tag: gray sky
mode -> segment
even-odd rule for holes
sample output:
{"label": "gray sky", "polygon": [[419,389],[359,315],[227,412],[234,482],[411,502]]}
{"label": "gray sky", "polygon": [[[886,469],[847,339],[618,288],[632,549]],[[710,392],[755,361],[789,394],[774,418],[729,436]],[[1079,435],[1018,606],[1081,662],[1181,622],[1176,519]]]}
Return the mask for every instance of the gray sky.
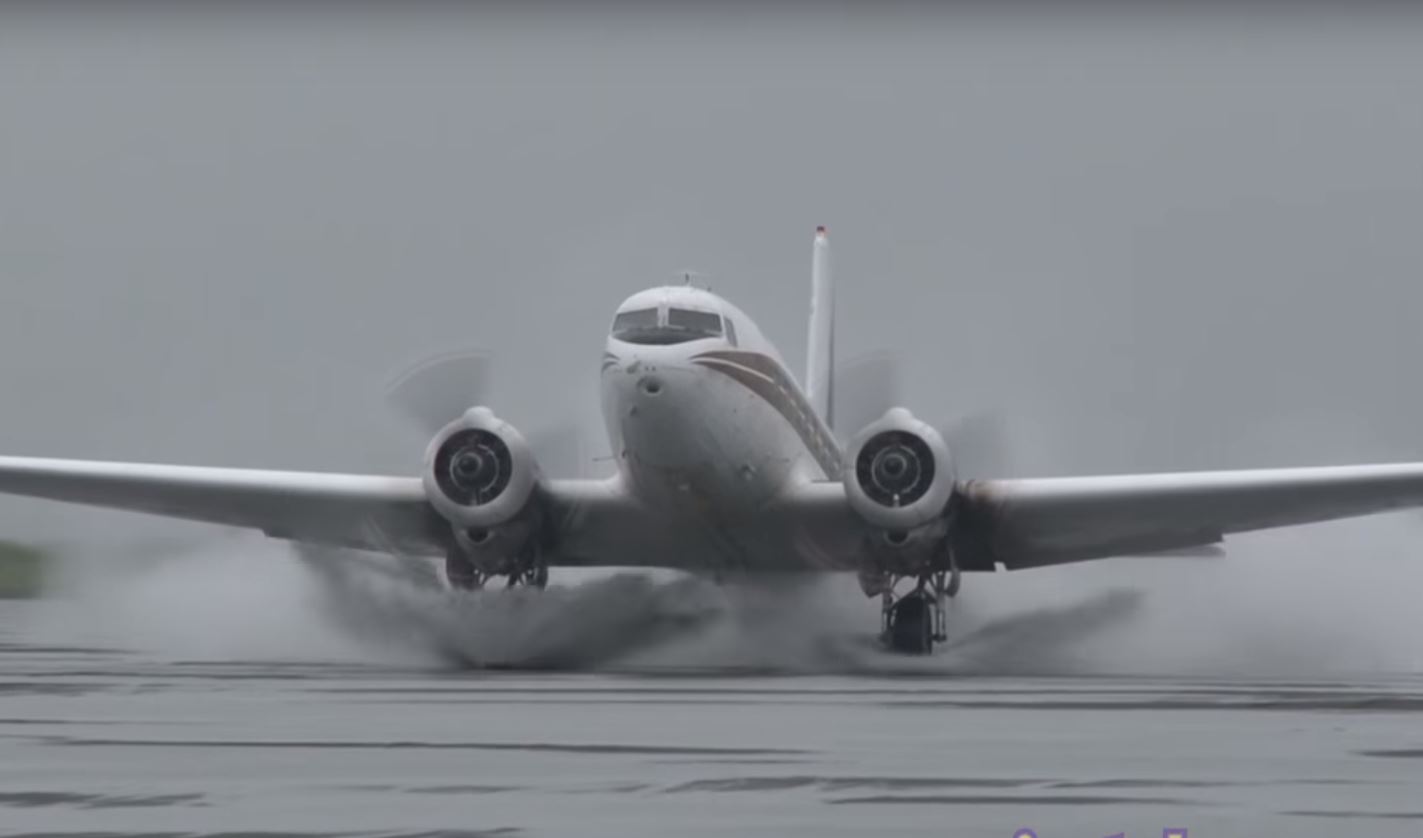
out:
{"label": "gray sky", "polygon": [[[466,13],[429,6],[403,16],[321,11],[64,13],[0,12],[0,452],[328,470],[412,471],[423,445],[382,412],[383,382],[414,360],[449,347],[492,346],[503,360],[496,409],[527,428],[573,413],[595,430],[597,360],[611,310],[625,295],[693,266],[756,318],[798,370],[803,354],[811,229],[828,223],[835,243],[842,357],[882,348],[904,353],[912,409],[929,420],[987,408],[1007,416],[1017,474],[1052,474],[1423,458],[1423,334],[1423,16],[1376,9],[1350,21],[1317,13],[1183,16],[930,14],[902,7],[872,19],[829,7],[773,14]],[[25,538],[149,527],[129,517],[3,500],[0,524]]]}

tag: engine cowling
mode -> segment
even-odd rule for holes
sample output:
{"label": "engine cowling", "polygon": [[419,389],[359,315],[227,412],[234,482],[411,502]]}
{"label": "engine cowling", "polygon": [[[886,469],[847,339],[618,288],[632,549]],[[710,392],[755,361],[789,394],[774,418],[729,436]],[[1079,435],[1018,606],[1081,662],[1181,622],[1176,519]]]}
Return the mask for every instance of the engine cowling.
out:
{"label": "engine cowling", "polygon": [[939,520],[953,493],[955,474],[948,446],[936,429],[916,418],[905,408],[893,408],[858,433],[846,448],[845,489],[852,508],[872,525],[894,533],[907,533]]}
{"label": "engine cowling", "polygon": [[492,529],[515,519],[527,506],[539,479],[537,464],[526,440],[513,426],[495,416],[488,408],[474,407],[437,433],[426,450],[422,479],[426,494],[435,510],[460,531]]}

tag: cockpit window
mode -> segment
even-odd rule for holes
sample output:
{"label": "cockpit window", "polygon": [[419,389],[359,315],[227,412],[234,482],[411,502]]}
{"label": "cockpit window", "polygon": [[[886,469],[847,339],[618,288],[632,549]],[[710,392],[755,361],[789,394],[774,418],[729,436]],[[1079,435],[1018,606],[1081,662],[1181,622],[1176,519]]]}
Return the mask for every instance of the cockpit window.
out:
{"label": "cockpit window", "polygon": [[615,337],[623,338],[626,333],[645,331],[655,331],[659,324],[659,313],[657,308],[644,309],[622,312],[615,316],[612,331]]}
{"label": "cockpit window", "polygon": [[689,335],[688,339],[711,337],[716,337],[722,334],[720,314],[709,312],[671,308],[668,312],[668,328],[674,330],[681,330]]}
{"label": "cockpit window", "polygon": [[613,337],[624,342],[649,345],[669,345],[722,335],[722,319],[718,313],[672,308],[666,312],[665,320],[659,317],[659,309],[643,309],[619,313],[615,317],[612,330]]}

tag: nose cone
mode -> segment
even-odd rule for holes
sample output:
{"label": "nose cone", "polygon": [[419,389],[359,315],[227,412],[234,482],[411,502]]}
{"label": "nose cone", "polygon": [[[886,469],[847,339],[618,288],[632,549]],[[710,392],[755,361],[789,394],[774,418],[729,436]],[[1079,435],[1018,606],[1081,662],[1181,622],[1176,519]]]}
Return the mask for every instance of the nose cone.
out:
{"label": "nose cone", "polygon": [[676,378],[691,370],[691,365],[681,352],[674,351],[673,347],[651,346],[635,346],[611,342],[604,354],[603,373],[606,385],[617,401],[620,416],[639,405],[664,398]]}

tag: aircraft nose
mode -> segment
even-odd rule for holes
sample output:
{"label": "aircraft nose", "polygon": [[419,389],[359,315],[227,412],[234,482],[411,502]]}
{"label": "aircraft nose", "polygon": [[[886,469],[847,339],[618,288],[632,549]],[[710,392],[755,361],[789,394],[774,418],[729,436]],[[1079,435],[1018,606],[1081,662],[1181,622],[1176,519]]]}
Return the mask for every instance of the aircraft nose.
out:
{"label": "aircraft nose", "polygon": [[668,374],[675,374],[678,370],[667,368],[663,365],[643,358],[634,357],[626,360],[621,366],[623,386],[631,397],[630,403],[634,405],[639,403],[658,399],[664,395],[668,386]]}
{"label": "aircraft nose", "polygon": [[687,381],[690,371],[678,367],[644,363],[634,369],[632,364],[626,366],[620,408],[624,436],[648,458],[659,462],[676,460],[685,444],[686,435],[696,422],[695,407],[682,398],[688,392]]}

